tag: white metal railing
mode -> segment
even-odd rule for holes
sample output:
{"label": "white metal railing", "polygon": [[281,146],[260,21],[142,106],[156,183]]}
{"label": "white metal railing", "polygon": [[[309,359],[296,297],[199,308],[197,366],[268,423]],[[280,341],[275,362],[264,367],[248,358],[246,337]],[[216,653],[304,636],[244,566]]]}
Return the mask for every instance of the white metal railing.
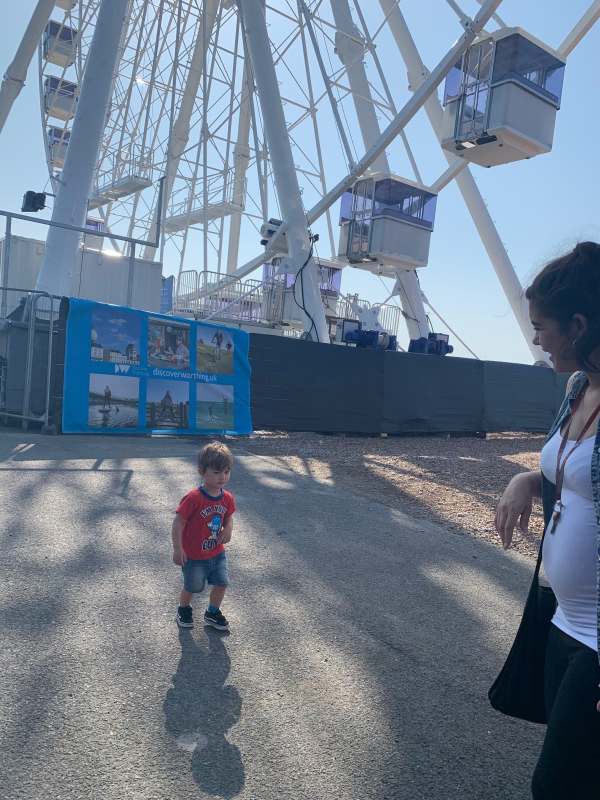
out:
{"label": "white metal railing", "polygon": [[390,334],[397,335],[402,319],[402,311],[399,306],[388,304],[372,304],[368,301],[359,298],[358,295],[340,295],[337,301],[335,309],[335,316],[341,319],[347,319],[354,320],[360,318],[356,310],[357,305],[362,311],[377,310],[377,322]]}
{"label": "white metal railing", "polygon": [[30,422],[42,423],[42,430],[49,430],[54,338],[57,332],[61,298],[50,294],[0,285],[0,423],[5,424],[9,418],[20,420],[24,430]]}
{"label": "white metal railing", "polygon": [[[191,314],[197,318],[212,318],[243,323],[301,325],[300,313],[292,314],[293,303],[290,289],[286,287],[285,281],[277,278],[266,281],[250,279],[238,279],[223,286],[224,276],[216,271],[205,271],[188,270],[180,272],[174,298],[173,313]],[[402,319],[402,310],[397,306],[389,304],[372,304],[354,295],[332,297],[326,294],[323,298],[328,318],[359,320],[358,307],[363,311],[377,311],[377,322],[390,334],[397,335]]]}
{"label": "white metal railing", "polygon": [[133,179],[139,179],[151,181],[154,169],[153,156],[151,151],[132,144],[124,148],[122,152],[107,152],[99,165],[95,176],[92,197],[102,197],[120,182]]}
{"label": "white metal railing", "polygon": [[[219,172],[207,178],[205,185],[201,179],[197,184],[191,204],[189,198],[170,204],[167,210],[167,218],[176,218],[188,214],[192,216],[205,208],[205,204],[207,210],[212,207],[223,206],[231,206],[243,210],[243,204],[236,203],[235,177],[232,169],[225,174]],[[246,184],[245,180],[241,197],[245,197]]]}
{"label": "white metal railing", "polygon": [[[217,317],[221,319],[229,319],[233,321],[261,323],[267,321],[281,321],[282,302],[278,302],[276,287],[254,279],[238,280],[223,286],[218,285],[224,277],[215,271],[198,272],[194,270],[180,272],[174,299],[174,313],[191,313],[198,318]],[[216,289],[210,291],[213,284]]]}

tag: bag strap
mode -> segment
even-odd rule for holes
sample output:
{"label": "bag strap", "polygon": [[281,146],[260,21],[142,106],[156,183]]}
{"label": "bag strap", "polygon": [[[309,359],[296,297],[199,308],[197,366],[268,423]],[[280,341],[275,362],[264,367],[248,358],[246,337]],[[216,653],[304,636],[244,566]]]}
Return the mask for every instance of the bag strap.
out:
{"label": "bag strap", "polygon": [[544,525],[544,531],[540,543],[537,559],[536,565],[533,576],[533,583],[539,583],[538,579],[542,561],[543,545],[546,533],[546,527],[548,526]]}
{"label": "bag strap", "polygon": [[[570,375],[565,388],[565,395],[560,409],[550,434],[555,434],[558,425],[556,424],[562,419],[567,404],[578,396],[583,386],[583,382],[588,379],[582,371],[577,371]],[[537,583],[542,560],[543,545],[547,527],[546,521],[544,519],[544,531],[540,543],[533,579],[534,583]],[[552,437],[549,435],[547,441]]]}

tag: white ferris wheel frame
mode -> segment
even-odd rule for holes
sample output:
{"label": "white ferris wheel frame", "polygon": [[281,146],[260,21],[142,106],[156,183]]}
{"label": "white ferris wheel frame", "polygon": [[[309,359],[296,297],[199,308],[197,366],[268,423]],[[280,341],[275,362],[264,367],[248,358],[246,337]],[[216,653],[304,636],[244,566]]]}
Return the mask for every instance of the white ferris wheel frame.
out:
{"label": "white ferris wheel frame", "polygon": [[[454,0],[446,0],[465,30],[464,36],[432,73],[427,72],[396,0],[379,0],[385,19],[375,35],[370,35],[358,3],[354,4],[360,27],[355,26],[347,0],[330,0],[336,25],[319,15],[320,1],[310,10],[302,0],[297,0],[299,31],[304,49],[307,103],[299,106],[299,118],[312,117],[317,156],[312,179],[319,182],[323,197],[305,216],[309,225],[325,213],[331,249],[335,250],[330,208],[344,189],[370,165],[379,160],[379,166],[385,166],[385,148],[396,135],[402,138],[417,181],[422,178],[404,132],[406,123],[423,105],[436,133],[439,129],[441,105],[433,92],[451,64],[483,26],[492,18],[500,26],[506,25],[496,12],[501,2],[476,0],[483,7],[472,21]],[[316,104],[307,54],[307,42],[311,41],[318,59],[319,48],[315,41],[314,25],[330,26],[353,50],[337,73],[329,74],[322,63],[318,64],[349,165],[353,165],[347,177],[332,190],[326,191],[326,178],[315,113]],[[188,142],[190,121],[199,84],[203,82],[203,112],[208,102],[207,81],[213,77],[217,47],[213,48],[210,66],[207,57],[211,32],[223,13],[235,14],[231,0],[206,0],[202,17],[202,36],[196,36],[185,83],[179,90],[181,100],[177,116],[171,116],[166,164],[166,183],[172,186]],[[433,184],[436,190],[455,178],[519,325],[536,360],[541,353],[530,344],[531,332],[519,281],[468,167],[449,155],[449,169]],[[240,201],[251,156],[262,177],[256,220],[267,218],[268,166],[264,143],[257,140],[256,109],[253,102],[254,82],[244,59],[243,92],[230,94],[228,120],[238,111],[238,132],[233,149],[230,123],[226,138],[232,173],[234,205],[244,206]],[[34,44],[38,41],[55,3],[40,0],[0,90],[0,129],[9,112]],[[389,28],[407,68],[413,96],[398,114],[372,42],[385,23]],[[357,161],[344,134],[344,125],[337,115],[333,89],[352,94],[367,154]],[[402,270],[396,287],[412,337],[422,331],[423,298],[415,278],[410,286],[410,272]],[[269,250],[236,269],[242,210],[231,215],[227,267],[231,281],[246,275],[264,262]],[[594,1],[557,50],[565,59],[600,17],[600,0]],[[207,151],[215,135],[202,135],[195,163],[196,174],[201,165],[205,209],[207,204],[208,168]],[[384,93],[375,97],[365,74],[361,55],[367,49],[373,55]],[[395,113],[394,120],[381,137],[374,110],[384,108]],[[203,263],[206,271],[208,261],[209,225],[204,223]],[[135,87],[132,80],[122,95],[121,107],[127,108]],[[90,18],[78,20],[79,37],[83,41]],[[111,202],[98,211],[105,221],[110,218],[114,206]],[[284,48],[267,59],[272,66],[282,60],[286,52]],[[78,75],[82,74],[83,48],[77,47]],[[190,225],[184,227],[181,252],[183,260]],[[219,227],[217,251],[222,256],[224,229]],[[188,197],[187,214],[191,219],[194,191]],[[127,114],[117,114],[113,125],[116,130]],[[166,111],[168,92],[164,90],[160,114]],[[90,0],[85,8],[95,10],[101,0]],[[119,156],[125,130],[123,124],[116,152]],[[137,3],[138,13],[143,13],[151,3]],[[59,195],[64,189],[55,175],[54,184]],[[45,75],[40,51],[40,84]],[[153,220],[153,205],[147,209],[147,220]],[[297,121],[287,128],[288,140]],[[189,15],[193,4],[183,2]],[[269,5],[270,12],[286,13]],[[133,217],[128,234],[133,234]],[[42,106],[44,124],[48,121]],[[120,40],[123,51],[128,45]],[[255,141],[248,141],[251,131]],[[150,229],[146,238],[153,238]],[[146,256],[155,255],[148,249]]]}

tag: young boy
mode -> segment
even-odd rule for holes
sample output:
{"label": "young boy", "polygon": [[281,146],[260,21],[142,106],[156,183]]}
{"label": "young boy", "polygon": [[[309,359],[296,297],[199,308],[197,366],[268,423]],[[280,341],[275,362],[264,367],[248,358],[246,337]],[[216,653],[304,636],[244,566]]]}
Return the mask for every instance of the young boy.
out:
{"label": "young boy", "polygon": [[227,560],[224,545],[231,540],[235,507],[234,495],[223,489],[229,480],[233,459],[231,452],[224,444],[214,442],[203,447],[198,456],[198,468],[201,478],[201,486],[185,495],[178,506],[172,526],[173,562],[182,567],[184,584],[176,617],[177,624],[182,628],[193,628],[193,616],[191,604],[193,594],[202,592],[207,581],[211,588],[208,607],[204,614],[204,623],[222,631],[229,631],[229,623],[220,610],[228,582]]}

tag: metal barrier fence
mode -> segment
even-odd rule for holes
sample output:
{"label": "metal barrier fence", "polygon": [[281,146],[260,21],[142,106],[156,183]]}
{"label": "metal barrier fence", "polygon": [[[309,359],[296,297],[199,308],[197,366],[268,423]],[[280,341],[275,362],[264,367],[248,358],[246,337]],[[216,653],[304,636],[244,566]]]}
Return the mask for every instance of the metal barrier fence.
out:
{"label": "metal barrier fence", "polygon": [[[217,319],[229,321],[261,324],[301,324],[301,316],[292,298],[292,291],[281,278],[264,281],[250,279],[236,280],[223,286],[224,275],[213,271],[186,270],[180,273],[176,288],[172,313],[192,314],[197,318]],[[358,320],[357,305],[363,312],[372,310],[379,324],[392,335],[397,335],[402,318],[402,311],[399,306],[388,304],[372,304],[356,295],[338,295],[332,292],[321,292],[327,316],[342,319]]]}
{"label": "metal barrier fence", "polygon": [[30,423],[39,423],[45,431],[52,428],[51,409],[51,390],[53,374],[54,345],[59,326],[59,313],[61,298],[47,293],[0,286],[0,422],[6,424],[10,419],[21,420],[23,429],[27,429]]}
{"label": "metal barrier fence", "polygon": [[[250,323],[281,322],[283,317],[283,285],[265,282],[253,279],[237,280],[225,286],[218,286],[224,277],[217,272],[188,270],[180,273],[176,289],[173,313],[191,313],[197,318],[213,318]],[[213,285],[218,288],[211,291]]]}

